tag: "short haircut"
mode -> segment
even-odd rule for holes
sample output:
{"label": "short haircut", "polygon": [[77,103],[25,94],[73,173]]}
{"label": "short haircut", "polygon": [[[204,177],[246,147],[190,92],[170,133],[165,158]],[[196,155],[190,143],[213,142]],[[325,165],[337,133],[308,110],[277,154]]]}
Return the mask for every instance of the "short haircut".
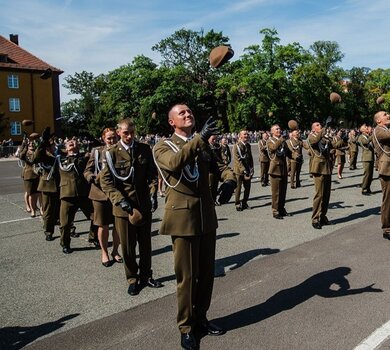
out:
{"label": "short haircut", "polygon": [[135,127],[135,124],[132,118],[126,118],[119,120],[117,124],[117,128],[120,129],[121,129],[121,127],[125,125],[126,126],[129,128],[131,127]]}

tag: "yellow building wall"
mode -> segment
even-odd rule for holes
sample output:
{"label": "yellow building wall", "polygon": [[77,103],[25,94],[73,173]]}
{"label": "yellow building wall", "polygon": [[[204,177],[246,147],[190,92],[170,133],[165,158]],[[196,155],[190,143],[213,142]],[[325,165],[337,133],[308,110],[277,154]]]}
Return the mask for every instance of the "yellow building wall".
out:
{"label": "yellow building wall", "polygon": [[[27,119],[34,121],[34,124],[26,127],[22,126],[22,131],[26,131],[28,135],[34,132],[41,133],[45,127],[49,126],[54,133],[53,99],[52,78],[45,80],[40,78],[41,72],[33,73],[35,72],[22,71],[0,70],[0,113],[4,113],[2,119],[6,119],[4,130],[0,134],[0,140],[12,138],[16,142],[20,142],[23,136],[10,136],[10,123],[13,121],[21,121]],[[9,112],[9,98],[19,98],[20,102],[20,112]],[[19,89],[14,89],[8,88],[8,76],[12,74],[19,76]]]}

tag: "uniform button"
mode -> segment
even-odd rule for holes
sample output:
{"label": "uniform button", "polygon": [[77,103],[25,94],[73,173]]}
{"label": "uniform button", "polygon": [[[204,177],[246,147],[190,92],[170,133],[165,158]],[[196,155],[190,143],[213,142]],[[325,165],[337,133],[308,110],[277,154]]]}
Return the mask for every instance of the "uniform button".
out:
{"label": "uniform button", "polygon": [[199,152],[200,150],[200,148],[195,149]]}
{"label": "uniform button", "polygon": [[172,208],[175,208],[174,204],[173,206],[172,204]]}

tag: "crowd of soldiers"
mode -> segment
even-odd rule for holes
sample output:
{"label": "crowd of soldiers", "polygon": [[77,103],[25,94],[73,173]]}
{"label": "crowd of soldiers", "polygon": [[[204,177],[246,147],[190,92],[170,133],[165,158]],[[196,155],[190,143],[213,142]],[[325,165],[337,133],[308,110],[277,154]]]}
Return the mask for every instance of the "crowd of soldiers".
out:
{"label": "crowd of soldiers", "polygon": [[[26,205],[32,216],[36,215],[38,197],[40,202],[45,239],[52,242],[55,225],[59,224],[61,237],[60,242],[64,254],[72,253],[71,238],[77,236],[74,225],[75,216],[79,208],[90,222],[88,241],[101,250],[101,264],[107,268],[114,262],[123,263],[128,284],[128,294],[135,297],[144,287],[159,288],[163,285],[152,277],[151,232],[152,214],[158,207],[157,195],[165,196],[165,210],[159,232],[172,236],[175,271],[177,282],[178,310],[177,320],[183,349],[197,348],[199,342],[193,331],[200,330],[202,334],[217,335],[223,334],[224,330],[208,321],[206,315],[211,299],[213,280],[217,221],[214,207],[228,203],[233,195],[236,211],[251,210],[248,202],[254,173],[254,162],[252,154],[253,133],[243,130],[236,134],[236,141],[230,150],[228,136],[221,136],[214,119],[210,118],[199,133],[193,134],[195,119],[187,105],[177,104],[170,109],[168,121],[174,131],[170,138],[144,138],[143,143],[135,137],[136,127],[132,119],[121,119],[116,128],[105,128],[102,134],[103,145],[92,148],[85,141],[83,151],[77,138],[66,139],[63,143],[58,143],[48,127],[39,135],[24,139],[19,155],[25,188]],[[317,230],[330,223],[327,214],[330,196],[332,171],[336,166],[338,179],[342,180],[344,167],[348,157],[349,170],[355,170],[360,146],[364,172],[361,189],[363,195],[370,195],[374,168],[378,170],[383,192],[382,211],[383,238],[390,239],[389,187],[390,171],[390,120],[387,112],[378,112],[374,118],[376,128],[363,124],[358,130],[335,129],[315,121],[310,131],[302,138],[296,122],[289,124],[289,130],[283,131],[277,123],[267,131],[256,133],[260,168],[260,183],[262,187],[271,186],[272,199],[271,210],[273,218],[280,220],[290,216],[285,207],[288,184],[293,191],[301,186],[300,175],[303,162],[303,148],[307,151],[309,158],[309,171],[314,183],[312,226]],[[112,244],[111,259],[108,250],[109,226],[112,226]],[[136,245],[139,249],[139,259],[136,258]]]}

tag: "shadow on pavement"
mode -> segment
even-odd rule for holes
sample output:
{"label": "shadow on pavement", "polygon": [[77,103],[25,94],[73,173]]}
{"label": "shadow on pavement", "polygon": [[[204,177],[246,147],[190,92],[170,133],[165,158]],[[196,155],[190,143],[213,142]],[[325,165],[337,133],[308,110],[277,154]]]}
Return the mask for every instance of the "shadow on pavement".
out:
{"label": "shadow on pavement", "polygon": [[[367,217],[371,215],[379,215],[380,213],[380,207],[378,206],[379,207],[371,208],[351,214],[347,216],[332,220],[331,221],[332,224],[337,224],[346,222],[354,220],[360,218]],[[380,227],[380,223],[378,221],[378,227]]]}
{"label": "shadow on pavement", "polygon": [[[348,281],[345,276],[351,272],[351,268],[347,267],[339,267],[334,269],[321,272],[310,277],[299,285],[286,289],[280,291],[261,304],[255,305],[212,321],[228,330],[236,329],[251,325],[276,315],[282,312],[293,308],[315,296],[320,296],[324,298],[333,298],[370,292],[382,292],[383,289],[373,288],[373,284],[361,288],[351,289]],[[332,288],[335,283],[339,288],[338,289]]]}
{"label": "shadow on pavement", "polygon": [[67,321],[80,315],[81,314],[71,314],[67,316],[61,318],[56,321],[45,323],[38,326],[24,327],[5,327],[0,329],[0,349],[15,350],[20,349],[24,347],[28,344],[41,337],[57,330],[65,325]]}
{"label": "shadow on pavement", "polygon": [[215,277],[220,277],[225,276],[225,271],[228,267],[230,271],[243,266],[254,258],[260,255],[268,255],[275,254],[281,251],[278,249],[267,248],[258,249],[250,250],[246,252],[219,259],[216,260],[215,265]]}

